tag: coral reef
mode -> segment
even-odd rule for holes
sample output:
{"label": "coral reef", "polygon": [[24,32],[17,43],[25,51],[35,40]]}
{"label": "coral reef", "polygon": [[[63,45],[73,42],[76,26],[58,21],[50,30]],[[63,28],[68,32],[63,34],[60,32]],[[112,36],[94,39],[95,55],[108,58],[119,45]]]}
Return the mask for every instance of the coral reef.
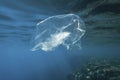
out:
{"label": "coral reef", "polygon": [[120,80],[120,63],[119,62],[120,60],[94,60],[96,61],[91,61],[86,64],[81,68],[75,72],[71,73],[73,74],[68,75],[68,80]]}

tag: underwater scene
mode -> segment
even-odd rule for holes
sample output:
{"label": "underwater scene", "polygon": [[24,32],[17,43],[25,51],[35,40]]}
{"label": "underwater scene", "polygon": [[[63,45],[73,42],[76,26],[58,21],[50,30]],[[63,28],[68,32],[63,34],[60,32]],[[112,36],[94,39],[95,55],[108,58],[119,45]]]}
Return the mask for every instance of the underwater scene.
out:
{"label": "underwater scene", "polygon": [[0,0],[0,80],[120,80],[120,0]]}

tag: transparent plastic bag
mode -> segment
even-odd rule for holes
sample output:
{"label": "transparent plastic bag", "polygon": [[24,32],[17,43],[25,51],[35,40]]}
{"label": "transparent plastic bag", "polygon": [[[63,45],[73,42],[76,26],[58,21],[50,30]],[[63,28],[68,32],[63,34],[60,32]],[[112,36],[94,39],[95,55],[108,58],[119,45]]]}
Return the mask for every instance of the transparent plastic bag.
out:
{"label": "transparent plastic bag", "polygon": [[85,31],[83,28],[85,27],[84,23],[80,18],[80,17],[74,14],[63,14],[65,15],[60,15],[49,17],[46,19],[42,21],[37,24],[36,33],[33,41],[33,45],[34,45],[32,49],[30,50],[35,51],[41,49],[41,50],[46,51],[51,51],[55,49],[56,47],[63,46],[63,47],[65,46],[68,51],[70,48],[74,48],[75,46],[80,48],[80,40],[83,35],[84,35]]}

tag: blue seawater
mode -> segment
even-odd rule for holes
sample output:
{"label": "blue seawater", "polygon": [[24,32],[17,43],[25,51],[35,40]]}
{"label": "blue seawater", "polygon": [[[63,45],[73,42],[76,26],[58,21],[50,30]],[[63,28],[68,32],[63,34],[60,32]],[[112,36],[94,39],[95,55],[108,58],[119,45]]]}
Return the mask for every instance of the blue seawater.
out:
{"label": "blue seawater", "polygon": [[[119,6],[120,4],[120,0],[0,0],[0,80],[67,80],[67,75],[80,67],[92,58],[115,58],[120,57],[120,10]],[[84,30],[86,30],[86,31],[85,35],[81,38],[80,42],[81,46],[81,50],[76,49],[76,48],[69,50],[67,50],[61,46],[60,47],[55,49],[56,50],[46,52],[41,50],[35,51],[34,52],[30,50],[32,45],[31,44],[36,32],[36,24],[45,19],[52,16],[58,15],[62,15],[65,14],[73,14],[78,15],[85,24]],[[48,28],[45,29],[50,29],[50,25]]]}

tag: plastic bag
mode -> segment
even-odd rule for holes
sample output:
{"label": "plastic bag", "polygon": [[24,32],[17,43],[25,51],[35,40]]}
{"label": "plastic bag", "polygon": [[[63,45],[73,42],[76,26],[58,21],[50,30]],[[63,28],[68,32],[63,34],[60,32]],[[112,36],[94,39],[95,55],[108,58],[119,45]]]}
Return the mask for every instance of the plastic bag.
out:
{"label": "plastic bag", "polygon": [[42,21],[37,24],[36,33],[33,41],[33,45],[34,45],[32,49],[30,50],[35,51],[41,49],[41,50],[46,51],[51,51],[55,49],[57,47],[61,46],[65,46],[67,50],[74,48],[75,46],[79,48],[80,48],[80,40],[83,35],[84,35],[85,31],[86,30],[81,29],[85,26],[83,21],[80,18],[80,17],[74,14],[65,14],[63,15],[59,15],[50,17]]}

